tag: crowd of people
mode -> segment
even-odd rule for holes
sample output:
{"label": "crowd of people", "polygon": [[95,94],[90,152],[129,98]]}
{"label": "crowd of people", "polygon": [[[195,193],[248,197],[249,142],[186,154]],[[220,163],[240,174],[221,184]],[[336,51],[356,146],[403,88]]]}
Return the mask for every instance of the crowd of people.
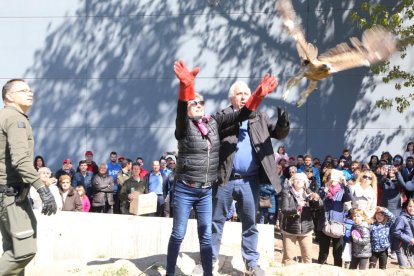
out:
{"label": "crowd of people", "polygon": [[[179,152],[164,153],[159,159],[152,161],[150,170],[145,169],[142,156],[132,160],[111,151],[108,161],[95,163],[92,150],[85,151],[85,159],[79,161],[75,169],[70,159],[64,159],[60,169],[52,173],[42,156],[33,157],[33,137],[26,113],[32,102],[33,92],[24,80],[10,80],[3,88],[2,94],[4,102],[0,156],[3,164],[0,168],[0,218],[7,223],[0,225],[5,253],[0,260],[4,271],[22,272],[36,252],[36,230],[33,209],[40,209],[43,214],[50,215],[59,210],[64,211],[130,214],[129,207],[136,194],[156,193],[156,211],[149,216],[173,217],[173,226],[167,249],[167,275],[174,275],[180,247],[185,235],[187,223],[190,217],[197,219],[201,264],[204,276],[220,270],[219,254],[224,222],[235,217],[242,224],[241,245],[247,275],[265,275],[265,271],[259,266],[258,237],[257,223],[271,223],[281,233],[283,241],[282,263],[287,265],[297,262],[294,250],[298,245],[301,252],[301,262],[312,263],[312,244],[315,240],[319,245],[318,263],[325,264],[332,244],[334,265],[354,269],[375,268],[378,261],[381,269],[386,269],[388,256],[395,256],[401,268],[414,267],[414,142],[409,142],[403,155],[383,152],[380,157],[373,155],[366,161],[353,160],[350,150],[344,149],[339,158],[328,155],[322,160],[308,155],[289,156],[284,146],[279,146],[275,153],[270,139],[283,139],[288,135],[290,127],[287,111],[278,107],[277,120],[273,121],[264,113],[256,111],[264,97],[277,87],[277,79],[267,73],[253,93],[244,82],[235,82],[229,89],[230,106],[214,115],[204,114],[204,97],[194,90],[194,80],[200,68],[189,71],[183,61],[179,60],[174,65],[174,72],[180,81],[175,134]],[[24,229],[27,236],[16,239],[11,235],[17,229]]]}

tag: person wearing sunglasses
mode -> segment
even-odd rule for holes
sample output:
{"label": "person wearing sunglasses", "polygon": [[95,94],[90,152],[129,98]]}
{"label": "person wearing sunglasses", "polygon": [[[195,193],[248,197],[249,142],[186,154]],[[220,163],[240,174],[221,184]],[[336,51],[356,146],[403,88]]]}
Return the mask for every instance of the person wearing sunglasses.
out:
{"label": "person wearing sunglasses", "polygon": [[22,79],[11,79],[5,83],[2,89],[2,99],[5,105],[0,111],[0,227],[3,244],[3,253],[0,259],[0,275],[24,275],[26,265],[33,259],[37,251],[36,240],[37,233],[36,220],[28,196],[31,187],[35,188],[40,197],[43,204],[41,213],[47,215],[55,214],[57,210],[55,199],[47,186],[42,182],[33,165],[34,142],[32,130],[27,114],[33,103],[34,93],[27,82]]}
{"label": "person wearing sunglasses", "polygon": [[274,90],[277,85],[276,77],[266,74],[251,98],[245,103],[245,107],[236,112],[210,116],[205,114],[204,99],[199,93],[195,93],[194,80],[200,69],[197,67],[190,71],[182,59],[174,62],[174,71],[180,82],[179,89],[175,134],[178,144],[178,154],[176,164],[173,205],[174,211],[172,232],[168,243],[166,275],[174,275],[179,250],[186,231],[189,214],[193,205],[197,211],[197,220],[200,248],[201,262],[204,275],[212,275],[212,256],[211,233],[212,209],[212,186],[217,180],[217,172],[219,161],[220,138],[219,134],[220,130],[243,121],[257,108],[265,96]]}
{"label": "person wearing sunglasses", "polygon": [[377,204],[377,178],[375,174],[371,171],[365,171],[360,173],[354,185],[350,185],[351,194],[352,196],[352,207],[355,208],[364,210],[368,217],[373,217],[375,213]]}

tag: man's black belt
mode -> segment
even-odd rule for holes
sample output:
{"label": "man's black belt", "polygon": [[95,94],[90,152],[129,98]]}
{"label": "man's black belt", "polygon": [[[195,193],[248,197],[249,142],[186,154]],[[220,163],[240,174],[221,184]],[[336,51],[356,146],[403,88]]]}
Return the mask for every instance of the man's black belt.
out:
{"label": "man's black belt", "polygon": [[193,188],[208,188],[212,186],[212,182],[192,182],[181,180],[179,181],[181,182],[185,185]]}
{"label": "man's black belt", "polygon": [[230,178],[230,180],[241,179],[245,178],[246,176],[243,175],[238,173],[231,173]]}
{"label": "man's black belt", "polygon": [[8,196],[13,196],[17,195],[18,192],[15,189],[15,188],[4,185],[0,185],[0,193],[3,193],[7,195]]}

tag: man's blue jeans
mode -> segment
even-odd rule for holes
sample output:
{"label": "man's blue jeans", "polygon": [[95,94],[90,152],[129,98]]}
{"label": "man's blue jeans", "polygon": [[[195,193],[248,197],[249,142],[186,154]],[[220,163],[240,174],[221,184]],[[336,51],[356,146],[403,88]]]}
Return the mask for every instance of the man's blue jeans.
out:
{"label": "man's blue jeans", "polygon": [[258,207],[260,188],[257,177],[256,176],[249,178],[231,180],[223,186],[213,187],[213,212],[212,235],[213,259],[215,263],[218,259],[225,220],[228,213],[231,207],[233,199],[237,201],[237,208],[240,213],[240,217],[242,225],[242,239],[241,243],[242,251],[242,255],[247,267],[254,267],[258,265],[259,255],[257,250],[258,238],[258,232],[256,224],[256,214]]}
{"label": "man's blue jeans", "polygon": [[212,207],[212,191],[211,187],[207,188],[192,188],[178,181],[174,186],[174,198],[172,203],[174,207],[173,227],[168,246],[167,259],[167,271],[166,275],[174,275],[177,260],[181,244],[186,232],[188,219],[192,208],[194,206],[197,214],[198,234],[200,246],[200,256],[203,269],[205,275],[212,275],[212,258],[211,235]]}

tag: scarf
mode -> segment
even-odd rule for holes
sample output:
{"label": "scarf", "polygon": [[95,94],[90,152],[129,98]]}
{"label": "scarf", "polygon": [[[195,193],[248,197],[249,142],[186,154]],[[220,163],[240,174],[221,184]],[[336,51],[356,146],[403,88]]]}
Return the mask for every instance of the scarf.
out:
{"label": "scarf", "polygon": [[297,191],[292,187],[292,191],[293,195],[297,201],[298,205],[298,211],[297,209],[299,216],[302,212],[302,210],[306,202],[305,200],[304,193],[304,189],[302,188],[301,190]]}
{"label": "scarf", "polygon": [[338,183],[339,184],[332,186],[334,185],[329,186],[327,194],[327,198],[331,200],[333,200],[333,198],[340,189],[341,189],[341,185]]}
{"label": "scarf", "polygon": [[201,117],[196,117],[192,118],[193,123],[197,126],[200,132],[203,136],[207,136],[208,132],[209,134],[209,129],[207,128],[206,123],[211,120],[211,116],[209,115],[205,115]]}

